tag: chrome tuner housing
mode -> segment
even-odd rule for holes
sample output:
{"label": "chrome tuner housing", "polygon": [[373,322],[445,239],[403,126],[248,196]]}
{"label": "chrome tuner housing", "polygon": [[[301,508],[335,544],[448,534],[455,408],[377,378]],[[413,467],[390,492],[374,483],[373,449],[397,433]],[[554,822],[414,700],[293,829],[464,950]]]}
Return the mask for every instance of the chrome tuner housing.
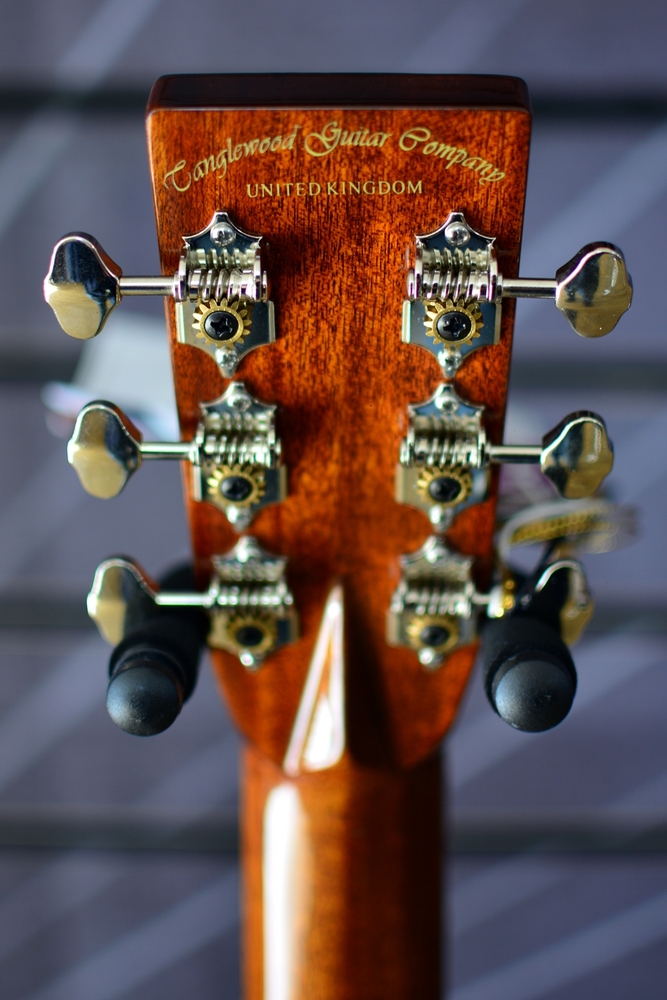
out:
{"label": "chrome tuner housing", "polygon": [[452,378],[466,356],[479,347],[498,343],[500,336],[500,310],[495,302],[498,270],[493,238],[484,236],[471,229],[462,212],[451,212],[441,227],[429,234],[417,235],[414,266],[408,273],[407,298],[403,305],[402,341],[423,347],[437,358],[445,378]]}
{"label": "chrome tuner housing", "polygon": [[401,580],[392,598],[386,621],[387,643],[392,646],[405,646],[415,651],[422,665],[428,670],[433,670],[440,666],[446,656],[458,647],[472,642],[476,635],[475,587],[471,575],[473,558],[453,553],[440,538],[431,535],[420,549],[400,558]]}
{"label": "chrome tuner housing", "polygon": [[589,244],[558,270],[554,279],[508,278],[499,273],[494,238],[485,236],[472,229],[462,212],[451,212],[441,227],[432,233],[416,236],[415,262],[408,275],[407,298],[403,306],[402,341],[423,347],[436,357],[445,378],[452,379],[466,356],[479,347],[498,343],[500,338],[502,299],[519,297],[552,299],[577,334],[588,339],[608,335],[631,305],[633,288],[622,251],[612,243],[598,242]]}
{"label": "chrome tuner housing", "polygon": [[260,250],[261,237],[247,233],[234,224],[227,213],[221,211],[215,213],[209,224],[199,233],[184,237],[184,245],[179,266],[176,308],[177,336],[179,341],[200,348],[214,358],[225,378],[231,378],[241,359],[252,350],[275,341],[275,320],[273,303],[267,300],[267,277],[262,268]]}

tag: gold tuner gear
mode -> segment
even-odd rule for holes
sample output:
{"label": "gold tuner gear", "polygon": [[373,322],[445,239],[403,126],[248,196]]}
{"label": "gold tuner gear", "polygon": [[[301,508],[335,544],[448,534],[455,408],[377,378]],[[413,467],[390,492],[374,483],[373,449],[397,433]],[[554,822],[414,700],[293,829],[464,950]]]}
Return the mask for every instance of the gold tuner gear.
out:
{"label": "gold tuner gear", "polygon": [[278,638],[276,622],[270,615],[259,612],[251,614],[236,613],[229,616],[224,623],[224,647],[238,655],[248,650],[255,656],[260,656],[275,646]]}
{"label": "gold tuner gear", "polygon": [[435,654],[441,655],[447,653],[457,645],[459,638],[459,626],[456,618],[449,615],[415,615],[407,626],[406,631],[410,646],[417,651],[425,649],[431,650]]}
{"label": "gold tuner gear", "polygon": [[484,324],[481,311],[476,300],[467,300],[460,298],[455,301],[449,298],[443,302],[436,300],[425,303],[425,315],[424,322],[427,336],[432,337],[435,343],[459,347],[479,337]]}
{"label": "gold tuner gear", "polygon": [[226,465],[218,468],[206,479],[209,496],[228,504],[232,504],[238,507],[249,507],[261,500],[266,492],[266,478],[263,470],[252,466],[235,465],[231,466]]}
{"label": "gold tuner gear", "polygon": [[464,502],[470,494],[473,488],[473,480],[470,472],[462,468],[433,466],[422,468],[416,483],[416,489],[420,497],[428,503],[434,503],[446,508],[456,506]]}
{"label": "gold tuner gear", "polygon": [[248,306],[241,301],[231,303],[228,299],[223,297],[219,301],[212,299],[206,302],[199,300],[194,310],[192,324],[197,337],[218,344],[231,344],[243,341],[250,331],[251,323]]}

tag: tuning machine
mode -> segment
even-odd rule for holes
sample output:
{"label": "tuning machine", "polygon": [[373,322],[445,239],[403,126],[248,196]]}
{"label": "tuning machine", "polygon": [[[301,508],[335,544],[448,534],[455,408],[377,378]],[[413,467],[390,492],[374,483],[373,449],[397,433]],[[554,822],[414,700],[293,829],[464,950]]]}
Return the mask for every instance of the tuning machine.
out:
{"label": "tuning machine", "polygon": [[298,638],[298,622],[292,594],[285,579],[286,558],[274,556],[262,549],[254,538],[245,535],[227,555],[212,556],[213,574],[207,591],[202,593],[185,591],[162,590],[146,576],[137,564],[125,558],[109,558],[98,567],[87,601],[88,613],[95,622],[103,638],[114,645],[123,641],[136,608],[200,608],[209,612],[208,646],[225,650],[237,656],[248,670],[255,670],[272,651]]}
{"label": "tuning machine", "polygon": [[221,509],[235,529],[240,532],[246,528],[260,508],[284,500],[287,494],[286,468],[280,464],[281,446],[275,430],[275,406],[262,403],[250,396],[242,382],[232,382],[219,400],[201,405],[202,417],[192,442],[143,442],[141,433],[118,407],[106,401],[90,402],[79,414],[67,450],[68,458],[86,491],[99,498],[107,499],[119,495],[132,474],[148,459],[175,459],[190,461],[193,499],[210,503]]}
{"label": "tuning machine", "polygon": [[590,243],[558,270],[554,279],[526,279],[505,277],[499,272],[494,238],[481,235],[472,229],[461,212],[451,212],[441,227],[431,234],[417,235],[414,267],[409,270],[403,313],[402,340],[424,348],[437,357],[445,378],[453,377],[467,354],[479,347],[499,343],[502,299],[520,297],[553,299],[576,333],[585,338],[597,338],[611,332],[632,302],[632,284],[622,252],[611,243]]}
{"label": "tuning machine", "polygon": [[208,226],[198,233],[184,237],[178,270],[173,276],[127,277],[92,236],[84,233],[71,233],[56,243],[44,285],[45,297],[65,332],[74,338],[87,340],[98,335],[112,311],[123,297],[134,295],[172,296],[176,302],[177,341],[199,347],[214,358],[225,378],[232,377],[240,361],[249,351],[275,341],[275,324],[273,302],[267,300],[267,279],[261,263],[260,244],[262,237],[246,233],[233,223],[226,212],[216,212]]}
{"label": "tuning machine", "polygon": [[451,384],[442,384],[425,403],[408,406],[408,431],[402,442],[396,477],[396,500],[424,510],[437,530],[444,530],[461,510],[484,499],[488,484],[488,470],[491,463],[539,463],[543,473],[563,498],[576,499],[593,495],[613,467],[613,449],[601,417],[587,411],[573,412],[544,436],[541,445],[493,445],[488,442],[482,422],[484,407],[472,405],[460,399]]}
{"label": "tuning machine", "polygon": [[453,553],[439,537],[431,536],[417,552],[400,557],[401,580],[392,598],[386,624],[388,645],[406,646],[414,650],[423,666],[430,670],[436,669],[447,655],[459,646],[471,643],[476,637],[476,614],[479,597],[472,579],[473,558]]}
{"label": "tuning machine", "polygon": [[439,537],[431,536],[419,550],[400,559],[402,574],[387,615],[387,643],[412,649],[425,669],[433,672],[457,648],[474,642],[481,630],[484,646],[486,692],[495,711],[513,727],[527,731],[539,731],[554,727],[568,714],[576,689],[576,671],[567,645],[576,642],[592,615],[594,607],[582,566],[553,545],[529,579],[520,578],[502,567],[501,582],[488,593],[478,591],[472,579],[472,558],[453,553]]}

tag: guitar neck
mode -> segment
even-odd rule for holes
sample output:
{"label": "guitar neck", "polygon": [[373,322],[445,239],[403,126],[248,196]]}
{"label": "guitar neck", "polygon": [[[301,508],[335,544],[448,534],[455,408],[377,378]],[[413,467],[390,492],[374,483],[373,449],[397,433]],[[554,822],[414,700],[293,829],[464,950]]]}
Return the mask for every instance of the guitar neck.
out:
{"label": "guitar neck", "polygon": [[441,890],[440,763],[438,754],[406,771],[362,765],[348,754],[333,768],[292,778],[252,747],[244,754],[242,832],[245,997],[249,1000],[281,1000],[288,997],[367,998],[440,997]]}

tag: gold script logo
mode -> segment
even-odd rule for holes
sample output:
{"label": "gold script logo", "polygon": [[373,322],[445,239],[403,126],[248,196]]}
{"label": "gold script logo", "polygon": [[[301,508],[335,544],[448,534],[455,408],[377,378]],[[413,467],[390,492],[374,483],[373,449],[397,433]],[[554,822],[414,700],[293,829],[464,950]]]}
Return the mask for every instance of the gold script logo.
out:
{"label": "gold script logo", "polygon": [[311,132],[304,138],[304,147],[307,153],[314,157],[322,157],[328,155],[339,147],[377,147],[381,148],[390,137],[392,133],[378,132],[371,133],[367,128],[349,132],[340,128],[337,121],[332,121],[320,132]]}
{"label": "gold script logo", "polygon": [[286,135],[267,136],[233,144],[231,138],[228,138],[222,148],[199,160],[190,171],[186,159],[179,160],[174,167],[165,174],[163,181],[165,187],[173,187],[176,191],[185,192],[190,188],[193,182],[199,182],[210,174],[218,173],[223,178],[232,164],[246,157],[293,150],[300,125],[296,124]]}
{"label": "gold script logo", "polygon": [[[480,186],[502,181],[507,174],[490,161],[459,144],[440,140],[427,128],[421,125],[414,125],[404,131],[397,140],[393,133],[365,128],[345,128],[336,120],[332,120],[319,131],[306,132],[302,124],[289,125],[279,134],[253,138],[237,142],[228,137],[218,149],[203,156],[193,164],[184,158],[179,159],[163,176],[164,187],[180,193],[186,192],[195,184],[209,177],[224,178],[235,163],[249,157],[272,160],[275,155],[288,153],[293,154],[302,148],[307,156],[318,158],[329,156],[336,151],[347,150],[353,155],[366,148],[397,152],[396,147],[410,158],[416,153],[441,161],[444,169],[468,170],[476,174]],[[378,178],[378,193],[384,193],[385,179]],[[352,190],[357,182],[349,181]],[[392,181],[391,193],[396,193]]]}
{"label": "gold script logo", "polygon": [[501,181],[505,177],[505,173],[483,158],[475,155],[471,156],[465,148],[442,142],[433,138],[431,131],[427,128],[418,126],[409,129],[400,136],[399,147],[404,152],[419,150],[423,155],[435,157],[446,161],[445,169],[449,169],[455,165],[477,172],[480,185]]}

